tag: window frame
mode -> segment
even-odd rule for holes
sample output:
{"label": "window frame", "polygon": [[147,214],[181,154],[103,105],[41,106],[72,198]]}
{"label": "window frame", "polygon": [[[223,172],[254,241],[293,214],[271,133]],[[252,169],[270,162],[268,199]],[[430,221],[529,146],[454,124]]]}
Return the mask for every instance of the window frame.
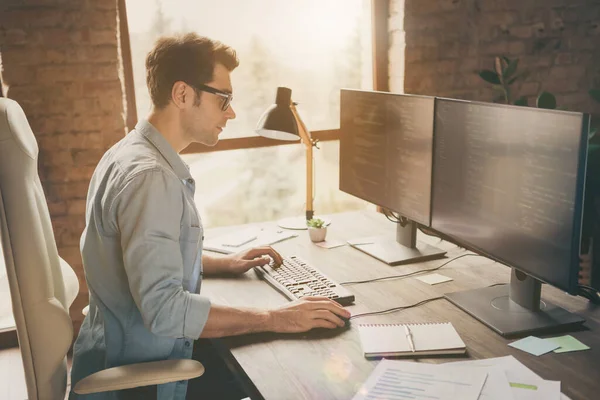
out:
{"label": "window frame", "polygon": [[[371,0],[372,44],[373,91],[389,91],[389,72],[388,68],[389,60],[388,49],[389,51],[388,25],[390,0]],[[136,108],[131,51],[125,0],[118,0],[119,32],[122,61],[126,109],[126,124],[128,131],[132,130],[137,122],[137,112]],[[222,139],[214,147],[204,146],[197,143],[193,143],[181,152],[183,154],[192,154],[221,151],[289,145],[298,143],[276,140],[258,136],[240,138]],[[318,141],[332,141],[339,140],[341,136],[340,129],[322,130],[311,131],[311,136]]]}

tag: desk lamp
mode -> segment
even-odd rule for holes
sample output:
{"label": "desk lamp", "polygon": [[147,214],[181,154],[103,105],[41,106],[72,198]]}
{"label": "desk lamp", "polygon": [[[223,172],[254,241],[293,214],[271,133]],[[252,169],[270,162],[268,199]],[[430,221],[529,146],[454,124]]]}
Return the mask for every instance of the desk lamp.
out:
{"label": "desk lamp", "polygon": [[[284,87],[277,87],[276,102],[267,109],[260,118],[256,128],[256,133],[264,137],[280,140],[294,141],[301,140],[306,148],[306,213],[305,217],[296,217],[288,218],[278,221],[278,225],[283,228],[300,230],[307,229],[306,221],[310,220],[314,216],[313,203],[313,147],[317,147],[317,140],[313,140],[310,133],[301,119],[296,108],[297,103],[292,102],[291,97],[291,89]],[[327,225],[330,222],[322,218]]]}

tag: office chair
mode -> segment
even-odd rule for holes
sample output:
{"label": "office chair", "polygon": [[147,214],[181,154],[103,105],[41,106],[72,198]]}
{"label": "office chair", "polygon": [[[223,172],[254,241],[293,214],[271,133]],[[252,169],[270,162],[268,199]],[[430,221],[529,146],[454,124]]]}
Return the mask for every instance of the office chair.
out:
{"label": "office chair", "polygon": [[[14,315],[24,368],[29,400],[64,400],[67,387],[67,369],[66,356],[73,339],[73,327],[68,310],[79,290],[78,280],[73,270],[58,254],[45,196],[38,175],[38,146],[23,110],[17,102],[6,98],[0,98],[0,236],[5,259]],[[96,373],[78,382],[74,389],[76,393],[86,394],[154,385],[195,378],[205,373],[202,364],[193,360],[167,360],[135,364],[107,369]]]}

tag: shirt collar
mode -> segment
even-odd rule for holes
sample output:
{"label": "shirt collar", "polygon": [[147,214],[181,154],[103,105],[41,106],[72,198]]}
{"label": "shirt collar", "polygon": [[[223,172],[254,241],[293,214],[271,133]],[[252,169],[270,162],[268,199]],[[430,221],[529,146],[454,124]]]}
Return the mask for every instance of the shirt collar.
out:
{"label": "shirt collar", "polygon": [[146,119],[142,119],[135,125],[135,130],[144,136],[149,142],[153,144],[163,157],[171,166],[178,177],[183,180],[188,180],[191,176],[189,169],[187,165],[159,131]]}

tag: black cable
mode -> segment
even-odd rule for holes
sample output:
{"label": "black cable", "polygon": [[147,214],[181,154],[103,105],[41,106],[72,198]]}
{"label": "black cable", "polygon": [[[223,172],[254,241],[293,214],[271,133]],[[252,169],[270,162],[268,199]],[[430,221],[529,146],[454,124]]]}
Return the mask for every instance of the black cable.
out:
{"label": "black cable", "polygon": [[600,292],[594,288],[590,286],[582,284],[578,284],[578,295],[583,297],[587,299],[594,304],[600,304]]}
{"label": "black cable", "polygon": [[[435,298],[426,299],[414,304],[406,306],[401,306],[379,311],[364,313],[352,315],[349,319],[362,317],[372,315],[384,314],[402,310],[419,306],[426,303],[438,300],[445,299],[445,296],[433,297]],[[492,287],[500,285],[505,285],[508,283],[497,283],[487,286]]]}
{"label": "black cable", "polygon": [[378,281],[388,279],[408,277],[413,275],[437,270],[450,263],[460,258],[468,256],[482,256],[474,253],[470,253],[468,254],[464,254],[451,259],[447,261],[439,266],[433,268],[422,270],[413,271],[413,272],[405,274],[388,276],[366,280],[358,281],[351,281],[339,283],[341,285],[345,285],[366,283]]}
{"label": "black cable", "polygon": [[414,307],[433,301],[443,299],[445,297],[442,296],[423,300],[417,303],[411,305],[405,306],[394,307],[394,308],[384,310],[365,313],[357,314],[351,316],[350,319],[354,318],[365,317],[363,316],[373,315],[384,314],[402,310]]}

